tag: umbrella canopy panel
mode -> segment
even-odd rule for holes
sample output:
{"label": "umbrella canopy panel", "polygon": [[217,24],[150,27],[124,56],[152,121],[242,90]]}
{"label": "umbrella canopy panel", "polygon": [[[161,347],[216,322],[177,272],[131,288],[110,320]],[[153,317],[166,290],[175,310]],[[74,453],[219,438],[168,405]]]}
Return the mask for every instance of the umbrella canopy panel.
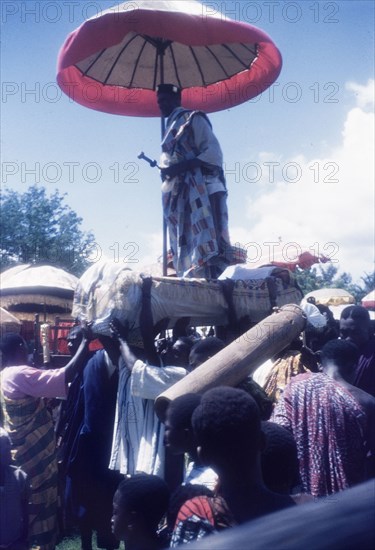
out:
{"label": "umbrella canopy panel", "polygon": [[[226,80],[234,75],[249,68],[257,56],[257,45],[253,43],[245,44],[241,43],[219,44],[214,44],[210,46],[190,46],[171,41],[130,32],[119,44],[103,50],[90,56],[76,64],[83,76],[90,78],[105,85],[129,88],[141,88],[154,91],[158,83],[165,82],[176,84],[182,89],[194,87],[203,87]],[[163,63],[159,63],[161,54],[163,58]]]}
{"label": "umbrella canopy panel", "polygon": [[57,76],[58,83],[64,92],[77,102],[95,110],[130,116],[161,116],[154,94],[157,84],[167,82],[179,86],[182,90],[182,103],[187,108],[214,112],[240,104],[260,94],[275,81],[281,71],[281,56],[277,48],[268,35],[252,25],[232,20],[195,1],[151,1],[140,0],[136,2],[127,2],[111,8],[86,21],[68,36],[59,53]]}

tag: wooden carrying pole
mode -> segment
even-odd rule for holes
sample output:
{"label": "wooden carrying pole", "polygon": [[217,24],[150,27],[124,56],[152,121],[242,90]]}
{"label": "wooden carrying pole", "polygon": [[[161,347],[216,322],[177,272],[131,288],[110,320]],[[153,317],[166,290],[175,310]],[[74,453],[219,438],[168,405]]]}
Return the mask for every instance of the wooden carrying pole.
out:
{"label": "wooden carrying pole", "polygon": [[176,398],[187,393],[197,393],[201,394],[211,388],[222,385],[235,386],[243,380],[265,361],[281,351],[297,337],[304,328],[306,318],[301,308],[293,303],[284,306],[276,313],[270,315],[240,337],[186,376],[167,390],[158,396],[155,402],[155,411],[159,418],[164,421],[168,404]]}

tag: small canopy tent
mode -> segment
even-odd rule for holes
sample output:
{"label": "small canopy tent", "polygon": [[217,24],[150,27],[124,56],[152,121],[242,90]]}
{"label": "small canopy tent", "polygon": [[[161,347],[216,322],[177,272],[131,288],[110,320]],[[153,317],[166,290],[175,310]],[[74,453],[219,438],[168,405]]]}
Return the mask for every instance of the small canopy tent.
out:
{"label": "small canopy tent", "polygon": [[24,264],[7,270],[1,274],[0,305],[16,316],[19,320],[33,320],[35,313],[43,314],[47,317],[59,315],[70,316],[73,297],[78,280],[75,276],[62,269],[47,265],[36,266],[28,264]]}

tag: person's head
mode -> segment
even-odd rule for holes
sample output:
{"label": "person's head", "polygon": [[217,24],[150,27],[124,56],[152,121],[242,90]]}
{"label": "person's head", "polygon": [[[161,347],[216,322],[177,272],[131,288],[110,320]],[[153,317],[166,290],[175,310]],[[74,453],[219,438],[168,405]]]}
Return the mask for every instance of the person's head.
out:
{"label": "person's head", "polygon": [[274,402],[267,394],[263,388],[248,375],[246,378],[236,385],[237,388],[243,390],[247,393],[254,399],[258,406],[260,413],[261,420],[268,420],[271,416],[273,410]]}
{"label": "person's head", "polygon": [[4,468],[10,465],[12,461],[11,452],[11,441],[9,435],[6,430],[0,427],[0,468]]}
{"label": "person's head", "polygon": [[330,341],[324,345],[320,353],[320,359],[322,367],[324,373],[328,374],[334,371],[338,373],[344,379],[349,382],[353,381],[354,370],[359,358],[359,351],[357,346],[352,341],[336,339]]}
{"label": "person's head", "polygon": [[202,364],[210,358],[220,351],[225,348],[225,343],[220,339],[216,337],[207,337],[194,344],[190,352],[189,359],[189,370],[193,370],[197,367]]}
{"label": "person's head", "polygon": [[360,347],[369,341],[371,334],[371,325],[369,313],[363,306],[349,306],[342,311],[340,319],[340,337],[343,339],[348,340]]}
{"label": "person's head", "polygon": [[328,306],[319,304],[311,305],[308,299],[308,303],[307,307],[315,309],[305,310],[307,317],[307,321],[305,329],[305,345],[310,348],[314,352],[318,352],[323,347],[325,343],[332,339],[337,338],[339,334],[338,327],[338,321],[335,320],[332,312]]}
{"label": "person's head", "polygon": [[181,105],[181,91],[176,85],[170,84],[161,84],[157,86],[157,102],[162,115],[167,118],[171,114],[173,110]]}
{"label": "person's head", "polygon": [[190,393],[181,396],[171,401],[166,412],[165,431],[164,441],[166,446],[170,449],[173,454],[182,454],[186,452],[194,452],[196,448],[191,421],[193,412],[199,404],[201,400],[201,395]]}
{"label": "person's head", "polygon": [[71,356],[74,356],[78,349],[82,341],[83,337],[83,332],[81,327],[79,326],[74,326],[69,332],[68,336],[67,337],[67,344],[69,352]]}
{"label": "person's head", "polygon": [[264,442],[264,437],[261,431],[260,412],[255,400],[244,391],[239,389],[228,387],[217,387],[204,393],[200,403],[192,414],[192,424],[200,458],[204,464],[212,466],[219,475],[228,468],[240,471],[244,466],[248,469],[257,464]]}
{"label": "person's head", "polygon": [[265,447],[261,454],[261,464],[263,480],[268,489],[274,492],[284,494],[290,494],[293,488],[299,485],[300,481],[299,472],[299,464],[296,443],[291,433],[285,428],[273,422],[266,421],[261,424],[263,433],[265,434]]}
{"label": "person's head", "polygon": [[14,334],[10,334],[4,338],[1,344],[2,360],[2,366],[18,366],[27,364],[28,360],[28,352],[27,345],[25,341],[21,336]]}
{"label": "person's head", "polygon": [[189,363],[189,358],[190,352],[194,344],[193,339],[190,337],[181,336],[176,340],[170,348],[166,351],[164,359],[163,359],[166,365],[180,366],[186,368],[188,367]]}
{"label": "person's head", "polygon": [[[120,482],[113,499],[113,513],[111,521],[113,534],[118,540],[123,541],[131,547],[135,546],[146,539],[151,539],[156,537],[156,533],[158,526],[168,507],[169,497],[169,490],[167,485],[164,480],[157,476],[145,474],[137,474]],[[143,546],[146,550],[147,546]]]}

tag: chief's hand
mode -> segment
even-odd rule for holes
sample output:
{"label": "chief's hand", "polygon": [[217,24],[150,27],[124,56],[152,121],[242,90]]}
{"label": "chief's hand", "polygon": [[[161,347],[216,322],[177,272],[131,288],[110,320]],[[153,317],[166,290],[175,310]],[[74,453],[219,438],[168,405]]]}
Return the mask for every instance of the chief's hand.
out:
{"label": "chief's hand", "polygon": [[89,342],[95,339],[95,336],[92,330],[92,323],[88,323],[87,321],[83,320],[80,324],[83,336],[84,339],[88,342]]}
{"label": "chief's hand", "polygon": [[188,170],[189,168],[189,161],[182,161],[180,162],[161,169],[161,176],[163,180],[167,179],[171,179]]}
{"label": "chief's hand", "polygon": [[123,340],[126,340],[129,330],[129,323],[126,321],[123,325],[117,318],[113,318],[110,323],[109,326],[112,337]]}

